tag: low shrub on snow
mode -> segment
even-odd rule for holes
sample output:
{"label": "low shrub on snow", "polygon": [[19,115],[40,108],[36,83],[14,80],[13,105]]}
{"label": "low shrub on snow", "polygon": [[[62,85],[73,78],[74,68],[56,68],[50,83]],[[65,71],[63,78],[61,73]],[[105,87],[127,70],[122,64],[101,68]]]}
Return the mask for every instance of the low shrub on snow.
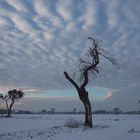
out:
{"label": "low shrub on snow", "polygon": [[77,128],[81,126],[81,123],[73,118],[69,118],[65,120],[64,126],[66,127],[73,128]]}

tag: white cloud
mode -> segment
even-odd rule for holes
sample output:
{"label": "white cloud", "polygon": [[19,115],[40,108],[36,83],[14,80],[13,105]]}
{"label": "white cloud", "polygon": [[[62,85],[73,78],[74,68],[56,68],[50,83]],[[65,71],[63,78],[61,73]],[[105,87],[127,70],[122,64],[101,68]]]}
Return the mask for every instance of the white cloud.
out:
{"label": "white cloud", "polygon": [[70,0],[64,1],[66,0],[59,0],[57,3],[56,8],[59,15],[60,13],[60,15],[63,19],[67,21],[72,20],[72,12],[71,1]]}
{"label": "white cloud", "polygon": [[52,37],[54,37],[52,32],[51,31],[47,31],[43,33],[44,36],[47,41],[49,41],[55,38]]}
{"label": "white cloud", "polygon": [[[38,1],[33,1],[35,11],[39,14],[37,17],[37,18],[41,19],[45,18],[47,20],[44,22],[44,26],[45,24],[47,26],[49,23],[50,21],[52,25],[56,27],[61,28],[63,26],[62,23],[61,19],[56,15],[55,16],[53,12],[49,10],[49,8],[45,2],[46,1],[40,0],[36,0]],[[38,21],[39,23],[42,21]],[[36,20],[36,17],[35,18]]]}
{"label": "white cloud", "polygon": [[75,27],[75,22],[71,22],[67,24],[66,29],[67,32],[73,32],[71,31],[76,30]]}
{"label": "white cloud", "polygon": [[0,26],[5,26],[7,23],[6,19],[5,19],[1,17],[0,18]]}
{"label": "white cloud", "polygon": [[95,0],[93,1],[89,0],[91,1],[85,1],[85,11],[83,15],[79,18],[80,21],[81,19],[84,23],[82,27],[83,29],[87,30],[91,27],[94,27],[96,25],[97,21],[97,5]]}
{"label": "white cloud", "polygon": [[6,0],[9,5],[10,5],[18,11],[18,12],[23,13],[29,13],[29,11],[26,6],[25,4],[24,6],[24,2],[22,0],[18,1],[20,0]]}
{"label": "white cloud", "polygon": [[26,33],[32,38],[36,37],[36,33],[37,33],[33,27],[30,23],[31,22],[29,22],[25,19],[23,19],[25,18],[20,16],[20,15],[13,14],[12,16],[11,14],[11,19],[14,23],[15,24],[15,28],[19,29],[20,30],[24,33]]}
{"label": "white cloud", "polygon": [[49,10],[47,8],[46,4],[44,0],[36,0],[34,1],[33,2],[34,8],[37,13],[42,16],[46,16],[49,15]]}
{"label": "white cloud", "polygon": [[113,29],[117,27],[119,24],[119,15],[120,17],[119,12],[120,8],[119,5],[119,1],[114,1],[112,0],[106,3],[107,7],[107,13],[108,21],[107,21],[109,29]]}

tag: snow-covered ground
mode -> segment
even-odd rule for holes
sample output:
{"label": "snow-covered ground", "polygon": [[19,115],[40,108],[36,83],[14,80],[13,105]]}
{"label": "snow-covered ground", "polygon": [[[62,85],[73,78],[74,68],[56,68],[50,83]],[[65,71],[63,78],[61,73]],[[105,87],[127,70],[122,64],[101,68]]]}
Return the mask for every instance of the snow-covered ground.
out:
{"label": "snow-covered ground", "polygon": [[[84,120],[83,121],[84,117],[83,115],[13,115],[12,118],[8,118],[0,117],[0,140],[50,140],[48,139],[55,140],[108,140],[140,140],[140,115],[93,115],[93,121],[94,127],[92,128],[85,128],[85,127],[81,125]],[[73,125],[71,127],[69,126],[72,122]]]}

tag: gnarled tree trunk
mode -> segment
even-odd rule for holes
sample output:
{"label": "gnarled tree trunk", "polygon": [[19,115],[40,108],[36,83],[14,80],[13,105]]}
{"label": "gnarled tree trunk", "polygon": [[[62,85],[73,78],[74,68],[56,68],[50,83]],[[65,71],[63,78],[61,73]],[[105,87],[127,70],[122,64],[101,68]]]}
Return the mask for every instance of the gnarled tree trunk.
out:
{"label": "gnarled tree trunk", "polygon": [[11,117],[11,109],[8,109],[8,113],[7,117]]}
{"label": "gnarled tree trunk", "polygon": [[81,87],[83,86],[80,87],[76,84],[74,80],[66,73],[68,72],[64,72],[64,74],[66,78],[66,79],[70,81],[73,86],[74,84],[74,86],[76,89],[78,93],[79,97],[81,101],[84,105],[85,111],[85,126],[90,127],[92,127],[92,112],[91,105],[89,100],[88,93],[85,88]]}
{"label": "gnarled tree trunk", "polygon": [[85,111],[85,126],[92,127],[92,111],[90,102],[88,97],[87,96],[83,96],[85,97],[81,100],[84,105]]}
{"label": "gnarled tree trunk", "polygon": [[14,99],[12,99],[12,101],[9,106],[6,100],[7,111],[8,111],[7,117],[11,117],[11,113],[12,107],[14,104]]}

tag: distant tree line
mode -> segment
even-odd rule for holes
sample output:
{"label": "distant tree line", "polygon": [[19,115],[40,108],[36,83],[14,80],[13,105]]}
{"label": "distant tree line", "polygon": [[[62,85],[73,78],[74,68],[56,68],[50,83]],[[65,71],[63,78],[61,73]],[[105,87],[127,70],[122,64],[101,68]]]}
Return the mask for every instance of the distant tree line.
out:
{"label": "distant tree line", "polygon": [[[55,109],[54,107],[52,111],[50,107],[50,109],[48,111],[44,109],[43,110],[34,112],[35,111],[21,110],[17,110],[19,111],[12,110],[11,113],[14,114],[84,114],[84,111],[76,111],[76,108],[75,108],[71,111],[55,111]],[[136,111],[121,111],[119,108],[119,112],[117,108],[117,113],[115,108],[109,111],[105,110],[96,110],[91,113],[94,114],[112,114],[116,115],[121,114],[140,114],[140,110]],[[2,115],[7,114],[8,111],[4,109],[0,109],[0,116],[4,116]]]}

